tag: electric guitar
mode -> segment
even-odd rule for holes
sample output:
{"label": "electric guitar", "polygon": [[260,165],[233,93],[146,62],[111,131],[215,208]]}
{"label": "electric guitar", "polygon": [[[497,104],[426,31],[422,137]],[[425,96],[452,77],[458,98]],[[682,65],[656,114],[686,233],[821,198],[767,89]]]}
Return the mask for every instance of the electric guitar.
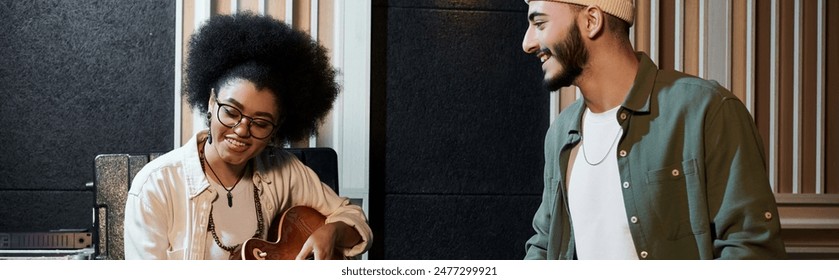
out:
{"label": "electric guitar", "polygon": [[[230,259],[249,260],[294,260],[311,234],[325,224],[326,217],[317,211],[309,207],[303,206],[294,206],[272,220],[268,233],[267,240],[255,238],[248,239],[231,254]],[[342,252],[337,247],[329,259],[346,259]]]}

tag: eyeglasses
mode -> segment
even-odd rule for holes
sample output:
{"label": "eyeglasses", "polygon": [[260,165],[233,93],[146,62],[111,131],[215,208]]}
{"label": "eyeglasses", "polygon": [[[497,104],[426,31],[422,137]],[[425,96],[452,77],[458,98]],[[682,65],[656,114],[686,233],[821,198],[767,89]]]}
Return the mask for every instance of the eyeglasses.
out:
{"label": "eyeglasses", "polygon": [[221,124],[229,128],[235,128],[241,123],[242,119],[247,118],[249,121],[248,126],[248,130],[251,136],[257,139],[264,139],[269,138],[277,125],[272,122],[263,118],[256,118],[245,115],[238,109],[232,105],[221,103],[216,97],[216,103],[218,104],[217,117]]}

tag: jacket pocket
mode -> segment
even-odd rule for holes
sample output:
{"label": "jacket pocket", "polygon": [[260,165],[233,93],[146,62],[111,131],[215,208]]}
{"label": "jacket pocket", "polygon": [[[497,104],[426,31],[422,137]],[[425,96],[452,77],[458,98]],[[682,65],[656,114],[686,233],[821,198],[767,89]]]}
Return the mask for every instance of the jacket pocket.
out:
{"label": "jacket pocket", "polygon": [[677,163],[659,168],[655,168],[647,172],[647,182],[648,188],[646,197],[649,210],[655,217],[655,223],[651,226],[654,230],[660,232],[665,235],[668,240],[677,240],[692,235],[687,189],[686,176],[696,172],[695,168],[684,168],[685,164],[681,163]]}
{"label": "jacket pocket", "polygon": [[707,192],[704,186],[704,182],[700,177],[699,166],[694,158],[683,162],[682,165],[684,168],[688,206],[690,211],[690,225],[694,235],[701,235],[711,231],[710,224],[707,196]]}

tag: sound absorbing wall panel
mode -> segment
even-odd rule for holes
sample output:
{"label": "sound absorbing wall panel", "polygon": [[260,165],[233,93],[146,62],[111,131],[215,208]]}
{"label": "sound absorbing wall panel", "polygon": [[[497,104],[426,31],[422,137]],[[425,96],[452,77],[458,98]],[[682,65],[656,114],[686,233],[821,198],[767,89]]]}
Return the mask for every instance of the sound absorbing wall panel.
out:
{"label": "sound absorbing wall panel", "polygon": [[167,151],[172,148],[173,138],[174,44],[175,1],[165,0],[141,1],[51,1],[3,1],[0,5],[0,124],[2,139],[0,146],[0,232],[17,231],[43,231],[66,228],[90,228],[92,221],[93,191],[85,184],[94,180],[93,165],[96,154],[115,153],[143,153]]}
{"label": "sound absorbing wall panel", "polygon": [[371,71],[371,144],[370,223],[376,237],[369,259],[522,259],[525,241],[534,233],[530,223],[540,202],[542,188],[544,135],[549,125],[550,93],[542,87],[542,74],[537,57],[524,53],[521,44],[527,26],[527,5],[521,1],[381,1],[373,3],[373,33]]}

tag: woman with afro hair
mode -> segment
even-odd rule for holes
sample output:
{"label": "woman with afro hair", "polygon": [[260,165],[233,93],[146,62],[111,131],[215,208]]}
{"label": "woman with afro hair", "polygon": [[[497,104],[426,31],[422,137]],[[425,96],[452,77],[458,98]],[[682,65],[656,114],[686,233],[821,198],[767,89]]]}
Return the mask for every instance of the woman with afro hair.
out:
{"label": "woman with afro hair", "polygon": [[184,95],[193,109],[206,114],[207,129],[196,134],[184,145],[150,162],[134,177],[126,203],[124,230],[125,253],[126,259],[233,259],[237,247],[250,238],[266,239],[270,220],[292,207],[300,205],[312,208],[326,216],[326,223],[310,235],[296,258],[328,259],[336,249],[348,257],[359,255],[369,248],[372,235],[361,207],[349,204],[348,198],[341,197],[320,181],[316,174],[292,155],[278,150],[266,148],[304,139],[316,133],[316,129],[332,106],[338,92],[334,70],[329,63],[326,51],[306,34],[270,17],[242,14],[213,16],[190,38]]}

